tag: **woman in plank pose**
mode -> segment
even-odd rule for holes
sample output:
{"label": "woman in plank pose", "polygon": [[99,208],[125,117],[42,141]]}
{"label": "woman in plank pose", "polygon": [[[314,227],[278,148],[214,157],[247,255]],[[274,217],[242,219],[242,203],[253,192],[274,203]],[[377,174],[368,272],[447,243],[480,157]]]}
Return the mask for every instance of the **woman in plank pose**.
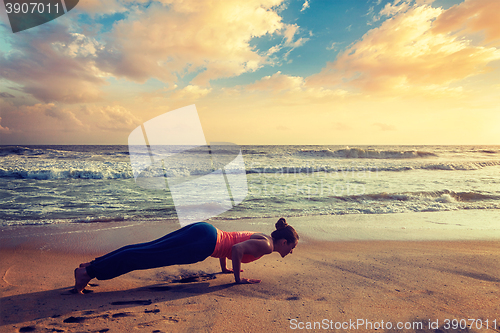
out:
{"label": "woman in plank pose", "polygon": [[[75,280],[75,292],[82,294],[84,289],[93,277],[102,280],[108,280],[132,271],[173,265],[190,264],[205,260],[209,256],[219,258],[222,273],[234,273],[235,282],[239,284],[248,283],[258,283],[262,280],[240,278],[241,263],[248,263],[273,252],[277,252],[283,257],[292,252],[299,240],[299,236],[292,226],[288,225],[284,218],[280,218],[275,225],[276,229],[270,236],[262,233],[245,231],[241,232],[227,232],[220,230],[205,222],[191,224],[151,242],[129,245],[97,258],[89,263],[82,264],[74,270]],[[232,270],[226,267],[226,259],[232,260]]]}

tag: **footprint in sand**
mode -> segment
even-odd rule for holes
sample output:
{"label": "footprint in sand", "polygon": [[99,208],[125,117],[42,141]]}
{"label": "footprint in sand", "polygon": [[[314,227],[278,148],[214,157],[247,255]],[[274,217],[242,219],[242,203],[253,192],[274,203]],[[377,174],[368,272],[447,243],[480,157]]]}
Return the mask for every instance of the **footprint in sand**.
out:
{"label": "footprint in sand", "polygon": [[64,323],[80,323],[84,321],[89,318],[83,317],[76,317],[72,316],[63,320]]}
{"label": "footprint in sand", "polygon": [[112,318],[121,318],[130,316],[134,316],[130,313],[126,312],[122,312],[120,313],[116,313],[112,315]]}

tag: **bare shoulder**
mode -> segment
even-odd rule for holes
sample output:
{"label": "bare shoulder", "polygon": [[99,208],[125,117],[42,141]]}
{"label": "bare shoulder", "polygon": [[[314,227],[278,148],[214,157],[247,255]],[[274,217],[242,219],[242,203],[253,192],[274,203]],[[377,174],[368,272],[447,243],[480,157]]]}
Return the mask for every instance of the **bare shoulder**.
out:
{"label": "bare shoulder", "polygon": [[233,247],[238,247],[243,250],[244,254],[250,254],[256,257],[259,257],[263,255],[271,253],[273,250],[273,244],[272,239],[264,234],[253,234],[250,239],[240,243],[234,245]]}
{"label": "bare shoulder", "polygon": [[269,236],[263,233],[255,233],[251,235],[250,239],[266,239],[264,240],[272,241],[272,238]]}
{"label": "bare shoulder", "polygon": [[269,253],[271,253],[273,250],[273,241],[272,237],[262,233],[256,233],[252,235],[250,239],[255,239],[261,241],[259,242],[263,244],[265,243],[269,249]]}

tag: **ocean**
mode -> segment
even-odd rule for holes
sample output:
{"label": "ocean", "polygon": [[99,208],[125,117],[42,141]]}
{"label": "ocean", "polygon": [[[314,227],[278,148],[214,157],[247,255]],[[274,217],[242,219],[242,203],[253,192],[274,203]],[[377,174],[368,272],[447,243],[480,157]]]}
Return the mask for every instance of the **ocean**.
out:
{"label": "ocean", "polygon": [[[500,210],[500,146],[353,146],[269,146],[241,146],[248,185],[248,194],[242,202],[226,212],[211,218],[229,220],[272,217],[297,217],[357,214],[387,214],[474,210]],[[52,145],[48,146],[0,146],[0,226],[131,221],[176,221],[177,217],[174,202],[168,189],[159,190],[143,188],[136,184],[130,161],[128,145]],[[204,174],[206,170],[191,168],[188,176],[197,177]]]}

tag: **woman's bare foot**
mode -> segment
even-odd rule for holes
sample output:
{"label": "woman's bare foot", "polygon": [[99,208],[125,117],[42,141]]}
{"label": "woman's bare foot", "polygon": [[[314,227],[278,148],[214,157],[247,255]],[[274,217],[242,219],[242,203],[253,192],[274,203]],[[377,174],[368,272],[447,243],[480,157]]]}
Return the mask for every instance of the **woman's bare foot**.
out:
{"label": "woman's bare foot", "polygon": [[83,294],[83,291],[91,279],[89,275],[87,274],[86,269],[85,267],[79,267],[74,270],[75,282],[75,291],[80,294]]}
{"label": "woman's bare foot", "polygon": [[85,263],[82,263],[78,266],[81,268],[90,266],[92,264],[89,262]]}

